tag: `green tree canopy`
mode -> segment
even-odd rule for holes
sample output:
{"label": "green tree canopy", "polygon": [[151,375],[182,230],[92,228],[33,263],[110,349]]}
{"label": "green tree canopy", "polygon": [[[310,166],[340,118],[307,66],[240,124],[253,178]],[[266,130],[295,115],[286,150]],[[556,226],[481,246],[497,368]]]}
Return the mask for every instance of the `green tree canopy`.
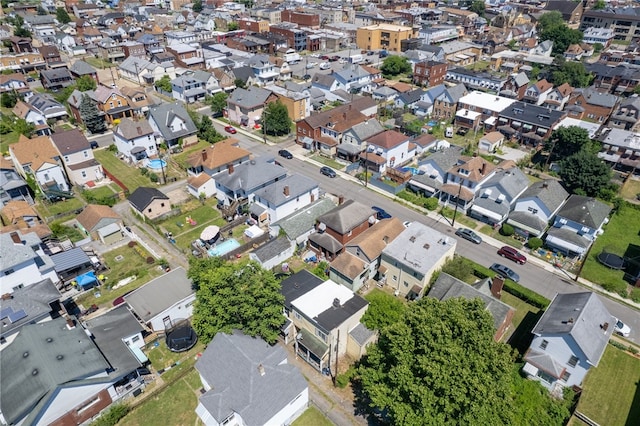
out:
{"label": "green tree canopy", "polygon": [[394,76],[403,73],[407,73],[411,72],[411,65],[405,56],[391,55],[384,59],[383,63],[380,69],[384,74],[390,76]]}
{"label": "green tree canopy", "polygon": [[493,341],[494,330],[492,317],[480,300],[452,299],[443,302],[430,298],[425,298],[410,305],[403,319],[381,330],[378,343],[370,347],[358,370],[362,392],[374,412],[381,412],[387,423],[395,425],[412,425],[475,424],[492,425],[512,424],[512,354],[509,346]]}
{"label": "green tree canopy", "polygon": [[239,29],[239,25],[237,22],[233,21],[234,22],[229,22],[227,26],[227,30],[230,31],[235,31]]}
{"label": "green tree canopy", "polygon": [[203,3],[202,0],[194,0],[192,4],[192,7],[193,11],[198,13],[202,11],[203,7]]}
{"label": "green tree canopy", "polygon": [[198,137],[212,144],[221,140],[225,138],[214,128],[214,127],[211,119],[207,116],[202,116],[198,122],[197,126],[198,128]]}
{"label": "green tree canopy", "polygon": [[272,272],[262,269],[256,262],[245,260],[236,263],[228,262],[217,258],[191,259],[188,275],[196,289],[196,300],[193,317],[193,325],[203,343],[208,342],[219,332],[230,332],[234,329],[238,329],[251,336],[259,336],[272,344],[277,340],[280,328],[286,320],[282,313],[284,298],[280,293],[280,284]]}
{"label": "green tree canopy", "polygon": [[15,92],[13,91],[9,91],[7,92],[3,92],[0,96],[0,104],[5,108],[13,108],[16,104],[18,100],[18,98]]}
{"label": "green tree canopy", "polygon": [[600,149],[600,143],[591,139],[587,131],[577,126],[570,126],[568,127],[562,127],[554,130],[550,138],[545,142],[545,149],[550,152],[550,156],[549,161],[554,161],[566,158],[582,150],[586,150],[591,153],[596,154]]}
{"label": "green tree canopy", "polygon": [[206,103],[210,106],[212,113],[217,114],[221,114],[227,106],[227,102],[228,94],[224,92],[219,92],[206,99]]}
{"label": "green tree canopy", "polygon": [[29,138],[35,129],[35,126],[32,124],[21,118],[19,118],[14,122],[13,127],[13,131],[19,134],[23,135]]}
{"label": "green tree canopy", "polygon": [[56,8],[56,19],[57,19],[59,23],[64,24],[71,22],[71,19],[67,11],[63,7],[60,7]]}
{"label": "green tree canopy", "polygon": [[484,17],[485,11],[485,2],[482,0],[475,0],[471,5],[469,8],[470,11],[477,13],[480,17]]}
{"label": "green tree canopy", "polygon": [[606,8],[606,4],[604,0],[598,0],[593,4],[592,9],[593,10],[603,10]]}
{"label": "green tree canopy", "polygon": [[265,133],[272,135],[282,135],[289,134],[291,130],[292,121],[289,116],[286,106],[278,100],[279,101],[268,103],[264,110],[264,118],[263,129]]}
{"label": "green tree canopy", "polygon": [[594,197],[599,195],[600,191],[608,188],[611,178],[611,169],[595,154],[586,150],[582,150],[560,161],[560,170],[559,174],[569,192]]}
{"label": "green tree canopy", "polygon": [[173,92],[172,91],[172,86],[170,77],[168,75],[164,75],[161,79],[155,82],[155,87],[169,93]]}
{"label": "green tree canopy", "polygon": [[97,84],[96,82],[91,76],[87,75],[84,75],[76,79],[76,86],[77,90],[83,92],[91,90],[95,90],[97,88]]}
{"label": "green tree canopy", "polygon": [[560,12],[556,11],[543,13],[538,22],[538,26],[540,30],[540,40],[543,41],[549,40],[553,41],[552,53],[555,55],[562,54],[565,52],[569,45],[579,43],[583,40],[583,33],[578,30],[570,29],[564,21]]}
{"label": "green tree canopy", "polygon": [[369,305],[361,320],[361,322],[371,330],[380,330],[388,326],[397,322],[402,319],[407,308],[403,302],[397,298],[389,294],[379,291],[370,293],[366,297]]}
{"label": "green tree canopy", "polygon": [[86,94],[83,95],[78,109],[83,122],[87,129],[92,133],[101,133],[107,130],[107,128],[104,117],[98,109],[94,101]]}
{"label": "green tree canopy", "polygon": [[14,34],[16,37],[20,37],[31,38],[32,34],[31,33],[26,27],[24,23],[24,19],[20,15],[16,15],[16,16],[13,20],[14,30]]}
{"label": "green tree canopy", "polygon": [[234,85],[239,88],[243,88],[243,89],[247,87],[246,82],[243,80],[239,78],[236,78],[234,81]]}
{"label": "green tree canopy", "polygon": [[551,74],[551,81],[557,86],[567,83],[573,87],[588,87],[593,79],[593,75],[587,71],[583,63],[582,62],[566,61],[562,57],[558,57],[554,66],[554,69]]}

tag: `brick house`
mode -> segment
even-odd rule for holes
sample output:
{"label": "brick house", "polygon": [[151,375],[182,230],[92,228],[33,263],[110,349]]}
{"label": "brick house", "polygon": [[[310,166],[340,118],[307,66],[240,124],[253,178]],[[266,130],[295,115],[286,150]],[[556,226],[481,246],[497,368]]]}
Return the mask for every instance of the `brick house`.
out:
{"label": "brick house", "polygon": [[447,73],[448,65],[446,62],[429,61],[423,61],[415,64],[415,67],[413,75],[413,81],[415,84],[419,84],[431,87],[436,85],[443,84]]}
{"label": "brick house", "polygon": [[613,94],[601,93],[593,88],[585,88],[583,89],[574,89],[566,108],[569,112],[569,116],[579,119],[587,119],[596,121],[603,124],[610,116],[616,107],[619,98]]}

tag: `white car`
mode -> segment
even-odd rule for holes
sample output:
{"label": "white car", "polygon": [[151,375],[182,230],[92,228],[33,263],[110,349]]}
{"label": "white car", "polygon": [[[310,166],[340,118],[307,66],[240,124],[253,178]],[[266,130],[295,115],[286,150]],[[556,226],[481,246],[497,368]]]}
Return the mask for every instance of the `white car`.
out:
{"label": "white car", "polygon": [[319,58],[320,56],[320,54],[316,53],[311,54],[309,55],[310,57]]}
{"label": "white car", "polygon": [[310,69],[316,66],[316,63],[315,62],[311,62],[307,64],[306,67],[308,69]]}
{"label": "white car", "polygon": [[616,323],[614,331],[618,334],[624,337],[629,337],[631,332],[631,328],[618,319],[616,319]]}

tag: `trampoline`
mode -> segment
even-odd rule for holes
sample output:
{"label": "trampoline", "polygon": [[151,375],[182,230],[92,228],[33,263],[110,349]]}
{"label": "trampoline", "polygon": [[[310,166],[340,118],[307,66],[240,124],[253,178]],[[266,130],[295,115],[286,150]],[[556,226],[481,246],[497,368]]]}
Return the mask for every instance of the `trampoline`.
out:
{"label": "trampoline", "polygon": [[165,328],[166,335],[165,342],[168,348],[173,352],[183,352],[192,348],[197,342],[197,335],[191,326],[188,320],[184,319],[180,319],[173,323],[170,328]]}
{"label": "trampoline", "polygon": [[604,251],[597,256],[598,261],[604,265],[612,269],[619,270],[624,269],[624,258],[618,255]]}

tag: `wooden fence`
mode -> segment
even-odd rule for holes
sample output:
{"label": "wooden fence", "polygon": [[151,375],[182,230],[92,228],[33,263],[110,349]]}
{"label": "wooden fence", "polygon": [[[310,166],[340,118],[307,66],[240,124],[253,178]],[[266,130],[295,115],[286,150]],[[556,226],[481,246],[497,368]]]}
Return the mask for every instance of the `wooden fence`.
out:
{"label": "wooden fence", "polygon": [[117,184],[125,193],[125,194],[129,194],[129,190],[127,186],[111,173],[103,166],[103,171],[106,176],[111,180]]}

